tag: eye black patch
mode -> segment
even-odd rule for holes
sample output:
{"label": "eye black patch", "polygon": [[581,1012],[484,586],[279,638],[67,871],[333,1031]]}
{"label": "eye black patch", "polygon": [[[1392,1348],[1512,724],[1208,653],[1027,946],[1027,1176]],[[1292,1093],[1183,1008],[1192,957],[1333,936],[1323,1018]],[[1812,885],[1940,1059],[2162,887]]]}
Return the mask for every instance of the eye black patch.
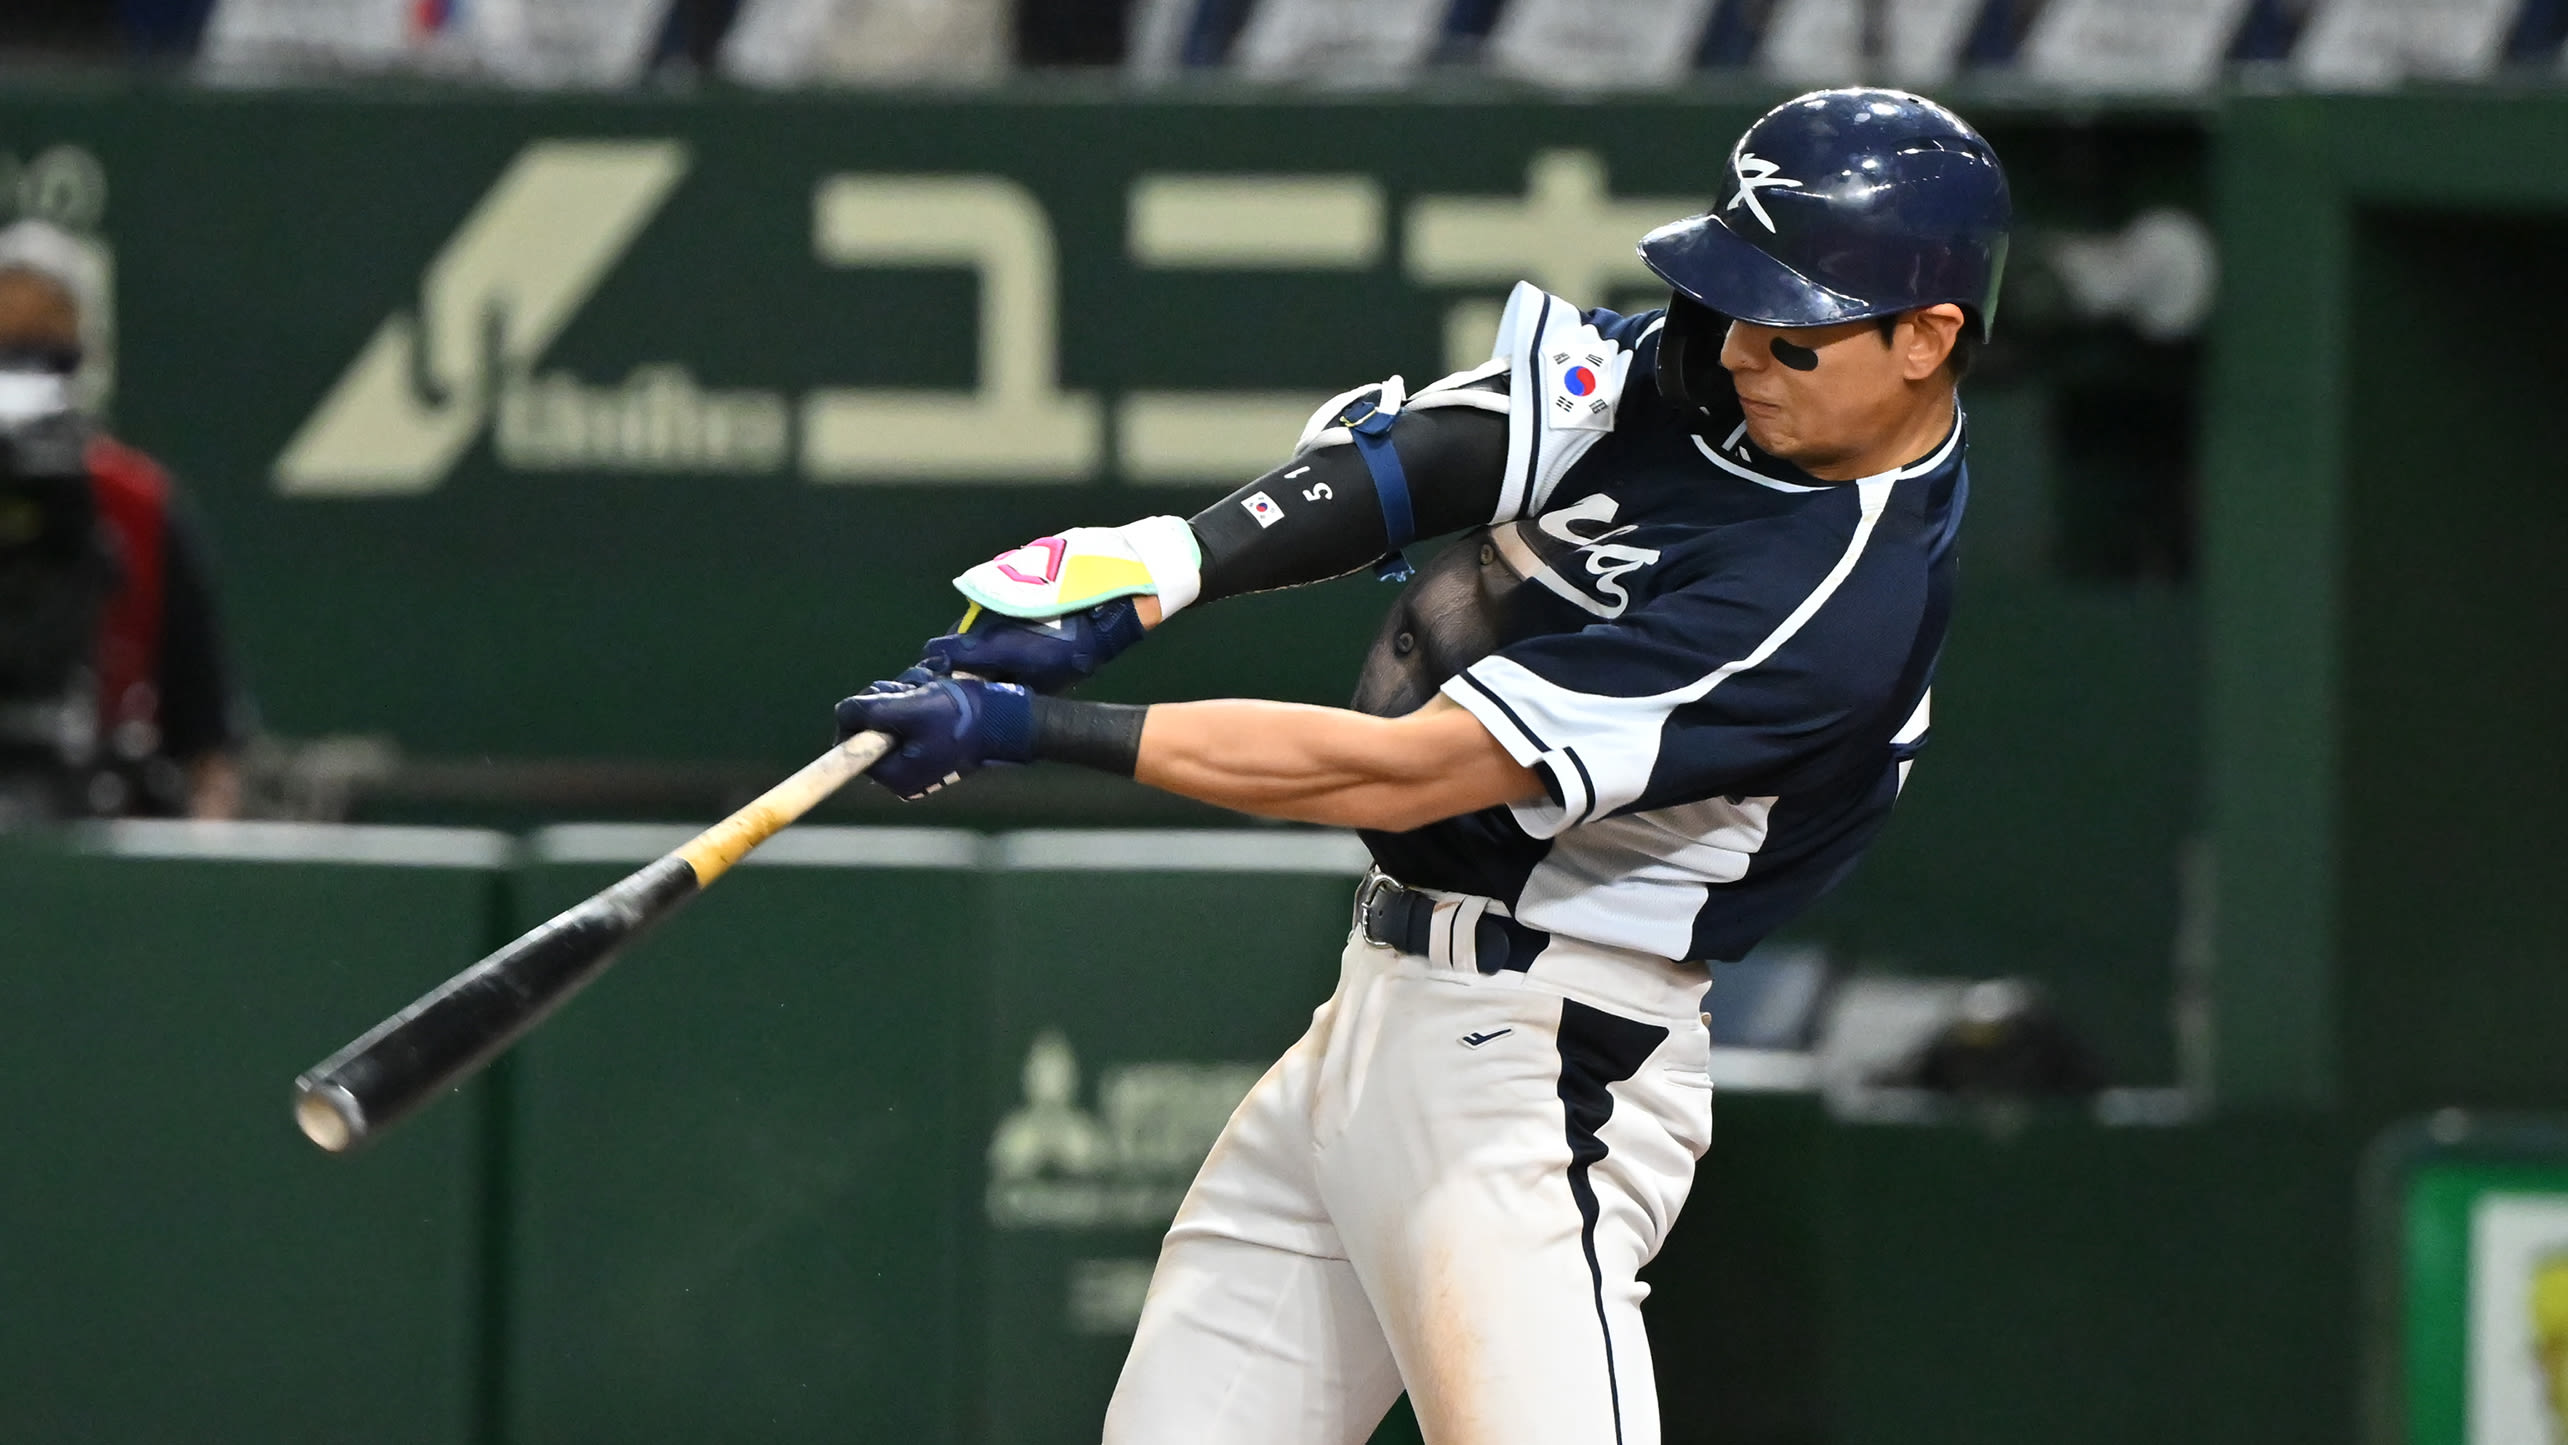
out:
{"label": "eye black patch", "polygon": [[1815,350],[1798,345],[1776,336],[1770,342],[1770,350],[1775,359],[1784,365],[1797,371],[1807,372],[1814,371],[1819,363],[1819,355]]}

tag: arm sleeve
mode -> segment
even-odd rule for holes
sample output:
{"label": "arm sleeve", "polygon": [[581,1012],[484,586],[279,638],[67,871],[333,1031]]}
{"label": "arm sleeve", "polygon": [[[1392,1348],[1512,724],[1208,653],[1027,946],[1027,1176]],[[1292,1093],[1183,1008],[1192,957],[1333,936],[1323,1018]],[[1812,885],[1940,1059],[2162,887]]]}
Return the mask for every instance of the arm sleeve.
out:
{"label": "arm sleeve", "polygon": [[[1521,282],[1506,303],[1490,361],[1405,396],[1400,378],[1346,392],[1315,412],[1293,458],[1190,520],[1202,557],[1202,599],[1303,584],[1345,574],[1414,539],[1508,520],[1540,510],[1559,481],[1611,428],[1637,349],[1657,325],[1654,315],[1630,318],[1580,308]],[[1407,493],[1386,498],[1362,451],[1386,439]]]}
{"label": "arm sleeve", "polygon": [[[1201,601],[1304,584],[1356,571],[1389,551],[1387,527],[1374,477],[1354,446],[1339,444],[1304,451],[1189,520],[1203,553]],[[1509,434],[1505,415],[1458,405],[1404,414],[1389,438],[1408,480],[1417,536],[1430,537],[1491,521],[1498,505]]]}
{"label": "arm sleeve", "polygon": [[194,514],[183,506],[173,505],[168,514],[163,633],[158,680],[163,752],[183,762],[237,746],[247,725],[246,708],[237,693],[223,642],[207,547]]}
{"label": "arm sleeve", "polygon": [[1805,537],[1743,548],[1739,560],[1611,622],[1525,640],[1484,658],[1444,684],[1444,693],[1479,718],[1512,757],[1542,776],[1548,797],[1513,809],[1519,826],[1541,838],[1608,816],[1790,791],[1815,767],[1837,766],[1844,747],[1873,735],[1904,664],[1924,590],[1923,574],[1886,557],[1862,567],[1869,518],[1849,541],[1841,532],[1824,554]]}

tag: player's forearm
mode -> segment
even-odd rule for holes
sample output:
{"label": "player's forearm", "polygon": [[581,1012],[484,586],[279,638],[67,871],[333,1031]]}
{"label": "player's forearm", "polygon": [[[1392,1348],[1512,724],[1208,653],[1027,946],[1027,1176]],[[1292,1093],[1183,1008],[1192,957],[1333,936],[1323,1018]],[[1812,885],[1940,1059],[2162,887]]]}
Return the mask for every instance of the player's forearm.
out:
{"label": "player's forearm", "polygon": [[1236,810],[1299,821],[1350,822],[1333,814],[1350,799],[1396,786],[1402,761],[1395,730],[1386,720],[1341,710],[1263,701],[1223,700],[1153,706],[1145,723],[1134,777],[1150,786]]}
{"label": "player's forearm", "polygon": [[1153,706],[1146,715],[1134,777],[1149,786],[1234,810],[1288,821],[1398,831],[1540,792],[1532,780],[1466,715],[1457,719],[1379,718],[1345,710],[1261,701],[1224,700]]}

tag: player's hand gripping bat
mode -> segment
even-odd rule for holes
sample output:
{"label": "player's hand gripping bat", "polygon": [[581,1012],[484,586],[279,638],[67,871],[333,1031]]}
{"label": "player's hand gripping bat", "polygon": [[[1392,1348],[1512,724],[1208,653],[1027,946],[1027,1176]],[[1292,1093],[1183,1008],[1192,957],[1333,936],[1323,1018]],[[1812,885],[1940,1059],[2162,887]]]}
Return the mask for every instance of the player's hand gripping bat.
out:
{"label": "player's hand gripping bat", "polygon": [[622,947],[671,914],[745,855],[883,757],[893,740],[878,731],[852,736],[694,839],[509,943],[437,987],[298,1078],[295,1085],[295,1118],[302,1131],[325,1151],[344,1152],[375,1136],[503,1051],[607,967]]}

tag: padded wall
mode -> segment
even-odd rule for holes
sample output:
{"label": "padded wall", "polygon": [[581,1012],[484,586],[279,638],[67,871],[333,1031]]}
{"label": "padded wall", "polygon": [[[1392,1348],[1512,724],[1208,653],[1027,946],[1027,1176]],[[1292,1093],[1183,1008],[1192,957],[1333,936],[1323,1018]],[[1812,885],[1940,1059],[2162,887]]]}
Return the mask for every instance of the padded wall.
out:
{"label": "padded wall", "polygon": [[[964,1065],[982,1036],[979,838],[947,831],[816,829],[782,835],[656,932],[520,1049],[508,1077],[509,1306],[504,1327],[506,1438],[514,1445],[575,1441],[955,1440],[963,1370],[962,1226],[956,1214],[970,1164]],[[539,834],[519,875],[518,927],[532,926],[683,839],[684,830],[564,827]]]}
{"label": "padded wall", "polygon": [[484,949],[505,840],[485,834],[251,826],[201,834],[152,825],[122,825],[83,850],[11,845],[0,868],[0,1118],[7,1121],[8,1161],[0,1170],[0,1439],[115,1444],[192,1440],[463,1443],[480,1429],[483,1179],[477,1142],[484,1087],[468,1087],[356,1156],[328,1158],[297,1134],[288,1107],[295,1075]]}

